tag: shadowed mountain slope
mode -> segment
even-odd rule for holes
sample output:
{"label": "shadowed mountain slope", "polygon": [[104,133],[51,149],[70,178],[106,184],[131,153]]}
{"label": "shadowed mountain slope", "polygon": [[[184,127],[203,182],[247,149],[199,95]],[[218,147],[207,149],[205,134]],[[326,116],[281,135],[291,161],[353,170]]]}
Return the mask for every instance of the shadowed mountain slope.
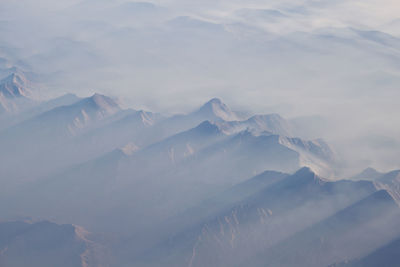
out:
{"label": "shadowed mountain slope", "polygon": [[88,233],[83,229],[73,225],[60,225],[46,221],[34,223],[16,222],[4,222],[0,223],[0,266],[11,267],[22,267],[26,266],[39,267],[48,266],[71,267],[103,267],[108,266],[102,251],[98,245],[88,239]]}

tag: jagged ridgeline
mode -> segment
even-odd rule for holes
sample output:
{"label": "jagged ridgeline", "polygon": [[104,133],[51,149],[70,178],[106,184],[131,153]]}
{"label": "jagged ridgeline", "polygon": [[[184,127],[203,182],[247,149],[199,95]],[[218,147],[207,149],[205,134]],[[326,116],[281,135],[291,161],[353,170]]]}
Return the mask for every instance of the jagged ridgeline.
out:
{"label": "jagged ridgeline", "polygon": [[0,160],[1,164],[0,209],[0,266],[119,266],[368,266],[368,262],[384,262],[388,266],[396,266],[397,260],[393,253],[398,247],[400,215],[399,170],[384,174],[370,168],[348,180],[335,177],[336,155],[323,139],[309,140],[301,138],[302,126],[275,114],[258,114],[246,116],[231,109],[217,97],[188,113],[169,116],[149,111],[122,108],[115,99],[99,94],[84,98],[69,94],[45,101],[37,97],[34,84],[25,77],[23,72],[14,72],[0,81]]}

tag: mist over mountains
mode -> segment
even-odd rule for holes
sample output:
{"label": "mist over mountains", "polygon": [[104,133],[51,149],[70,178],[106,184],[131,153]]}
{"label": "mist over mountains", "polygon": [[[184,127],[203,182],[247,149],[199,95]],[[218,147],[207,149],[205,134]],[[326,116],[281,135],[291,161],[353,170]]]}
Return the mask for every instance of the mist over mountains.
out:
{"label": "mist over mountains", "polygon": [[233,110],[218,98],[213,98],[189,113],[173,115],[124,108],[114,99],[98,93],[82,98],[70,94],[44,101],[34,98],[35,89],[28,91],[28,79],[21,73],[14,73],[3,79],[0,85],[7,104],[19,108],[3,110],[2,116],[3,126],[0,132],[1,191],[0,212],[2,216],[0,225],[1,263],[5,266],[50,266],[192,266],[356,266],[366,259],[396,267],[397,257],[381,259],[396,248],[396,241],[400,236],[397,225],[400,221],[399,170],[385,173],[369,168],[347,179],[342,179],[340,160],[329,144],[322,139],[305,139],[297,136],[308,125],[288,120],[278,114],[246,114]]}
{"label": "mist over mountains", "polygon": [[0,9],[0,267],[50,266],[97,267],[127,267],[280,266],[319,267],[400,266],[400,126],[399,122],[400,76],[400,4],[393,0],[357,0],[353,1],[325,0],[262,1],[258,0],[185,1],[179,0],[140,2],[125,0],[1,0]]}
{"label": "mist over mountains", "polygon": [[386,0],[381,4],[374,0],[345,2],[341,1],[247,1],[243,3],[228,1],[193,3],[184,3],[178,0],[167,1],[137,2],[125,0],[109,1],[38,1],[28,0],[19,1],[3,0],[1,8],[0,34],[3,38],[0,47],[0,76],[4,77],[14,71],[24,71],[30,80],[38,84],[41,98],[54,98],[68,92],[83,96],[99,93],[123,99],[124,105],[165,114],[186,113],[217,95],[236,110],[244,110],[256,114],[278,113],[287,118],[311,125],[301,132],[303,138],[313,139],[322,137],[335,146],[349,172],[355,173],[360,169],[372,166],[379,169],[398,169],[400,127],[397,123],[399,70],[399,40],[397,2]]}

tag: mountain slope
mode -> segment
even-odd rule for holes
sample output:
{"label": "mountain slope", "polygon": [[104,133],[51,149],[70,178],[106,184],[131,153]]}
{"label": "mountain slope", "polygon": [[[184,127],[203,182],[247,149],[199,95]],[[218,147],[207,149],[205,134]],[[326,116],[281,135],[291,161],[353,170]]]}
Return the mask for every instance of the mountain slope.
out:
{"label": "mountain slope", "polygon": [[29,266],[36,267],[49,266],[72,267],[96,267],[107,266],[107,262],[100,263],[102,257],[100,247],[88,239],[87,234],[84,229],[71,225],[59,225],[46,221],[34,223],[17,222],[4,222],[0,223],[0,266],[17,267]]}
{"label": "mountain slope", "polygon": [[1,123],[0,130],[1,131],[11,127],[31,118],[32,118],[57,107],[69,105],[79,102],[80,98],[73,94],[66,94],[64,95],[47,101],[41,102],[37,102],[32,108],[28,108],[25,110],[23,110],[17,114],[13,114],[13,116],[8,116],[4,118]]}
{"label": "mountain slope", "polygon": [[248,130],[258,135],[265,133],[278,134],[276,135],[289,136],[287,137],[293,136],[293,128],[288,121],[287,121],[278,114],[268,114],[266,115],[255,115],[246,120],[240,121],[228,121],[220,122],[219,125],[222,130],[230,134],[239,132],[244,130]]}
{"label": "mountain slope", "polygon": [[400,202],[400,170],[396,170],[387,173],[375,180],[378,187],[384,189],[385,189],[390,192],[397,202]]}
{"label": "mountain slope", "polygon": [[[226,191],[220,192],[205,200],[198,203],[182,212],[177,214],[166,220],[157,229],[147,230],[152,232],[152,235],[148,235],[146,230],[142,234],[137,234],[132,237],[123,243],[123,248],[119,253],[123,254],[122,259],[128,259],[135,261],[143,257],[151,260],[156,257],[154,253],[162,253],[165,244],[159,244],[160,241],[186,231],[190,231],[205,221],[218,215],[223,210],[229,210],[239,202],[261,191],[279,181],[283,180],[288,174],[272,171],[266,171],[262,173],[230,188]],[[138,238],[145,240],[140,249],[132,250],[132,246]]]}
{"label": "mountain slope", "polygon": [[153,137],[153,142],[161,141],[163,139],[189,129],[195,127],[204,121],[216,122],[233,121],[238,119],[238,115],[234,112],[225,104],[221,100],[217,98],[213,98],[204,104],[199,108],[191,113],[185,114],[181,114],[170,117],[160,123],[154,128],[154,132],[159,133]]}
{"label": "mountain slope", "polygon": [[191,116],[196,117],[198,117],[203,120],[207,120],[216,121],[216,120],[231,121],[237,119],[237,115],[225,104],[218,98],[213,98],[206,103],[196,111],[192,113],[191,112]]}
{"label": "mountain slope", "polygon": [[0,115],[17,113],[23,110],[33,107],[37,102],[32,98],[32,93],[29,87],[28,81],[21,74],[13,73],[8,76],[0,81]]}
{"label": "mountain slope", "polygon": [[[57,211],[57,206],[64,206],[80,220],[76,222],[86,227],[86,222],[93,221],[88,214],[99,212],[96,216],[102,216],[111,212],[108,208],[114,207],[112,211],[117,219],[124,216],[125,220],[118,221],[119,229],[143,222],[135,220],[135,214],[142,217],[143,221],[154,217],[167,219],[214,194],[225,191],[233,185],[245,181],[246,177],[263,172],[267,169],[279,169],[288,171],[296,169],[300,166],[300,153],[280,143],[280,137],[272,135],[264,136],[255,136],[248,132],[244,132],[231,136],[225,135],[216,124],[206,121],[196,127],[165,139],[128,155],[118,150],[107,154],[95,160],[69,168],[51,175],[42,182],[33,183],[33,188],[27,190],[32,197],[31,202],[24,198],[15,201],[19,204],[20,213],[38,209],[34,207],[43,207],[41,214],[54,214],[66,218]],[[78,212],[81,208],[86,206],[85,198],[90,199],[103,207],[103,211],[94,209],[87,214]],[[103,221],[96,223],[98,227],[104,229],[115,223],[111,216]],[[44,205],[43,199],[49,200],[55,198],[52,205]],[[124,211],[129,207],[133,211],[127,215]],[[107,199],[111,195],[116,196],[111,200]],[[148,227],[145,223],[139,227]],[[146,203],[146,207],[139,204]],[[181,199],[187,199],[184,203]],[[118,154],[123,156],[114,157]]]}
{"label": "mountain slope", "polygon": [[348,262],[342,263],[333,264],[332,267],[373,267],[377,266],[394,267],[398,266],[400,260],[399,256],[400,246],[400,239],[398,238],[370,253],[362,258],[353,260]]}
{"label": "mountain slope", "polygon": [[95,124],[106,119],[117,113],[121,110],[117,103],[110,98],[99,94],[94,94],[94,95],[69,106],[65,106],[56,108],[39,116],[37,119],[41,123],[52,121],[54,123],[57,121],[58,126],[64,128],[64,132],[66,129],[70,135],[76,135],[85,128],[97,125]]}
{"label": "mountain slope", "polygon": [[117,104],[111,99],[105,96],[97,94],[81,100],[70,105],[56,107],[2,132],[1,136],[3,139],[11,136],[24,138],[25,133],[28,132],[31,134],[27,138],[56,138],[76,135],[83,131],[87,128],[92,127],[117,113],[121,110]]}
{"label": "mountain slope", "polygon": [[[291,175],[266,186],[252,195],[235,203],[233,207],[227,207],[223,208],[211,218],[204,217],[202,223],[197,223],[185,229],[180,233],[167,239],[165,243],[148,252],[144,261],[153,262],[153,266],[157,266],[157,261],[152,261],[150,257],[157,258],[169,266],[179,265],[184,266],[234,266],[243,259],[257,255],[260,251],[265,251],[299,231],[332,215],[377,191],[371,182],[358,182],[346,181],[330,182],[317,176],[306,167]],[[268,258],[264,263],[268,262]],[[249,266],[253,266],[250,262]]]}
{"label": "mountain slope", "polygon": [[[88,160],[92,154],[91,149],[81,150],[77,145],[73,145],[74,138],[92,129],[108,123],[122,114],[122,111],[116,103],[111,99],[105,96],[96,94],[91,97],[83,99],[70,105],[57,107],[43,113],[4,130],[0,134],[0,145],[2,149],[0,152],[0,159],[4,164],[4,174],[8,176],[12,179],[16,177],[26,177],[35,178],[35,176],[42,175],[66,166]],[[18,168],[21,162],[24,162],[24,168]]]}
{"label": "mountain slope", "polygon": [[379,178],[385,174],[380,172],[372,168],[367,168],[360,173],[353,176],[352,179],[353,179],[362,180],[360,179],[367,180],[375,180]]}
{"label": "mountain slope", "polygon": [[[388,192],[384,190],[379,190],[371,195],[340,211],[328,218],[314,225],[282,242],[263,255],[255,266],[289,266],[295,264],[298,266],[325,266],[337,262],[354,259],[367,254],[385,244],[400,233],[398,226],[400,219],[400,209],[394,200]],[[264,265],[267,260],[268,264]]]}
{"label": "mountain slope", "polygon": [[[268,170],[275,170],[285,172],[292,172],[303,166],[309,166],[322,174],[330,172],[330,161],[325,158],[324,155],[328,156],[330,154],[317,149],[312,149],[314,143],[297,139],[292,139],[276,135],[263,135],[257,136],[247,131],[242,132],[229,136],[219,142],[204,148],[190,158],[189,164],[194,173],[198,172],[203,174],[203,182],[206,176],[208,180],[215,181],[223,179],[225,177],[229,177],[231,185],[235,183],[240,182],[246,177]],[[318,151],[322,153],[315,153]]]}
{"label": "mountain slope", "polygon": [[75,142],[84,147],[89,145],[94,146],[99,150],[98,155],[106,153],[116,148],[120,148],[130,143],[134,144],[140,148],[142,148],[152,143],[152,140],[158,139],[158,133],[152,129],[166,118],[160,114],[145,111],[127,110],[124,111],[125,115],[119,116],[122,117],[103,126],[89,131],[81,136],[79,136]]}

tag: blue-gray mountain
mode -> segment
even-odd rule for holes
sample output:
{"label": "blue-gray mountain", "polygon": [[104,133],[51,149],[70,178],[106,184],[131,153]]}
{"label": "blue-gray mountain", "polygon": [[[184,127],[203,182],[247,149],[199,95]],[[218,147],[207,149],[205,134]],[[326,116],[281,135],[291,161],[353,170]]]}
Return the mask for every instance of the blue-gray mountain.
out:
{"label": "blue-gray mountain", "polygon": [[0,222],[0,266],[26,266],[39,267],[48,266],[71,267],[104,266],[108,265],[102,246],[90,240],[90,234],[82,228],[72,225],[60,225],[46,221],[36,222],[10,221],[10,222]]}
{"label": "blue-gray mountain", "polygon": [[[394,255],[400,235],[397,225],[400,221],[400,180],[399,171],[382,173],[370,168],[347,180],[335,177],[336,155],[323,139],[307,140],[298,137],[299,132],[308,132],[298,119],[295,123],[276,114],[246,116],[231,109],[219,99],[214,98],[192,112],[170,116],[143,110],[124,109],[112,98],[99,94],[84,98],[69,94],[41,102],[22,73],[15,73],[2,81],[2,97],[17,108],[1,113],[3,124],[0,131],[0,160],[1,164],[0,211],[3,220],[12,221],[0,224],[0,262],[5,266],[25,266],[28,261],[34,266],[192,266],[322,266],[351,264],[358,266],[367,261],[395,264],[397,258],[383,260],[384,255]],[[26,223],[21,217],[58,222]],[[26,105],[21,105],[18,98],[29,99]]]}

